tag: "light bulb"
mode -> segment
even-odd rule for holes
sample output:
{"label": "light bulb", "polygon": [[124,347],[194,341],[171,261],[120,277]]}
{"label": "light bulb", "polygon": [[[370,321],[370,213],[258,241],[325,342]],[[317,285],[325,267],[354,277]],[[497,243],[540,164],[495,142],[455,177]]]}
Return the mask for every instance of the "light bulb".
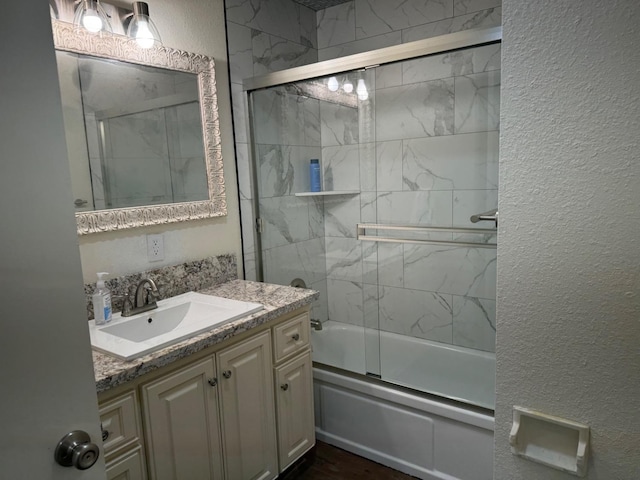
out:
{"label": "light bulb", "polygon": [[344,84],[343,85],[343,89],[346,93],[350,93],[352,92],[354,87],[350,80],[346,80]]}
{"label": "light bulb", "polygon": [[333,92],[337,91],[339,88],[339,84],[336,77],[334,76],[332,77],[330,77],[327,84],[328,89]]}
{"label": "light bulb", "polygon": [[138,28],[135,39],[139,46],[143,48],[149,48],[153,47],[155,40],[151,31],[146,21],[140,21],[138,24]]}
{"label": "light bulb", "polygon": [[356,91],[358,98],[362,101],[367,100],[369,96],[368,93],[365,83],[363,79],[359,79]]}
{"label": "light bulb", "polygon": [[101,19],[98,14],[96,10],[88,8],[85,12],[82,18],[82,24],[84,28],[93,33],[96,33],[102,30],[103,24]]}

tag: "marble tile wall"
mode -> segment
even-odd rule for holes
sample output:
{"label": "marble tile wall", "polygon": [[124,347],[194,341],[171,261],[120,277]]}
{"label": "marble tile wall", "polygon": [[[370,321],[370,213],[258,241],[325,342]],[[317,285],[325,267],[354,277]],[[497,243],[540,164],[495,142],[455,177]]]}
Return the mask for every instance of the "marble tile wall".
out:
{"label": "marble tile wall", "polygon": [[[287,283],[295,276],[300,276],[330,300],[314,307],[320,318],[352,323],[483,350],[492,350],[495,336],[495,250],[478,248],[430,248],[423,246],[359,242],[355,238],[356,222],[416,223],[470,227],[469,215],[492,208],[497,204],[497,172],[500,47],[488,47],[400,63],[369,71],[377,93],[357,110],[323,102],[292,106],[294,100],[281,92],[259,99],[260,126],[258,176],[263,196],[261,208],[269,220],[263,239],[266,275],[278,283]],[[316,38],[310,42],[302,41],[309,12],[280,0],[276,2],[252,1],[255,12],[249,15],[249,2],[227,1],[228,31],[243,223],[248,230],[252,224],[250,174],[242,165],[248,155],[245,105],[240,101],[241,79],[258,74],[467,29],[501,25],[501,0],[357,0],[316,12]],[[324,190],[360,190],[360,195],[310,200],[291,196],[306,187],[307,160],[321,157]],[[288,14],[272,20],[276,8],[301,9],[300,28],[283,27]],[[252,278],[255,253],[252,242],[245,242],[245,277]],[[287,55],[280,55],[278,48],[287,49]],[[449,238],[468,239],[460,234]]]}
{"label": "marble tile wall", "polygon": [[[317,62],[316,12],[290,0],[225,0],[229,67],[230,73],[236,154],[238,169],[245,280],[257,279],[256,256],[251,166],[249,161],[248,112],[242,85],[244,79],[263,74]],[[261,150],[261,186],[270,189],[268,197],[291,195],[300,188],[303,177],[299,174],[292,175],[299,159],[319,158],[320,152],[313,151],[312,145],[319,145],[320,131],[313,126],[319,126],[318,104],[308,103],[292,110],[293,116],[287,116],[286,120],[279,116],[277,123],[268,117],[256,118],[266,129],[263,136],[257,140]],[[266,96],[260,99],[256,111],[268,114],[271,107],[286,111],[287,96],[282,91],[280,95]],[[270,236],[270,240],[277,242],[278,237],[287,238],[288,234],[282,231],[283,225],[267,227],[275,228],[278,233]],[[305,215],[299,201],[295,211],[306,219],[315,218],[313,211]],[[270,200],[270,207],[272,212],[277,210],[276,201]],[[316,233],[307,235],[306,242],[317,237]],[[314,220],[309,220],[309,230],[317,230],[311,224]],[[309,209],[314,210],[316,206],[307,201]],[[295,277],[285,280],[288,284]]]}
{"label": "marble tile wall", "polygon": [[318,58],[321,61],[437,36],[475,28],[487,28],[501,25],[501,0],[354,0],[317,12]]}
{"label": "marble tile wall", "polygon": [[[495,249],[364,242],[355,240],[355,224],[361,221],[391,224],[418,224],[431,226],[481,228],[486,225],[469,223],[470,215],[497,207],[498,168],[500,45],[491,45],[454,53],[433,56],[379,68],[367,82],[375,87],[375,94],[355,112],[341,112],[337,106],[321,108],[323,170],[326,186],[335,189],[360,189],[360,196],[324,199],[324,217],[329,319],[369,327],[372,312],[377,312],[377,325],[381,330],[489,351],[495,348]],[[450,234],[429,237],[434,239],[485,242],[490,240],[479,235]]]}
{"label": "marble tile wall", "polygon": [[[258,91],[253,94],[254,120],[256,124],[254,132],[254,148],[256,175],[259,191],[260,218],[264,221],[261,242],[264,281],[289,285],[294,279],[301,278],[309,287],[323,292],[327,292],[325,257],[325,242],[324,203],[321,197],[295,195],[295,193],[310,191],[309,159],[321,157],[321,127],[320,122],[322,106],[319,100],[301,96],[285,87],[279,87],[273,89]],[[327,295],[322,295],[312,306],[312,317],[322,320],[327,320]]]}

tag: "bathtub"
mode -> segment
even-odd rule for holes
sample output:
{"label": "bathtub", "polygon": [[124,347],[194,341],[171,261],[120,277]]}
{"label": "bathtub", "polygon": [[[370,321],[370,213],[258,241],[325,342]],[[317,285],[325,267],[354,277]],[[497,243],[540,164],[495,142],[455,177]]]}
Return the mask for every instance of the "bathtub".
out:
{"label": "bathtub", "polygon": [[[445,480],[491,480],[493,476],[493,416],[495,359],[493,354],[428,341],[391,333],[378,331],[327,320],[320,331],[312,331],[314,370],[314,394],[317,438],[321,440],[419,478]],[[384,382],[364,376],[367,372],[381,375]],[[415,391],[415,389],[427,390],[430,394]]]}

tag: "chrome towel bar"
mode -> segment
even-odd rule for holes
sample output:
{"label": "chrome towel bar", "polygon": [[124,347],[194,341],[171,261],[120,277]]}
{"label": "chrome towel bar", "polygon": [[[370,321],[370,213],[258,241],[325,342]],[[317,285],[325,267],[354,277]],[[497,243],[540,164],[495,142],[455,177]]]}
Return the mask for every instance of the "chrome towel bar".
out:
{"label": "chrome towel bar", "polygon": [[367,230],[380,230],[410,232],[447,234],[451,234],[488,235],[496,235],[496,229],[485,229],[446,227],[434,227],[414,225],[376,224],[357,224],[357,240],[394,243],[405,243],[425,245],[434,245],[460,247],[485,248],[496,248],[497,243],[485,243],[450,240],[437,240],[406,238],[367,234]]}

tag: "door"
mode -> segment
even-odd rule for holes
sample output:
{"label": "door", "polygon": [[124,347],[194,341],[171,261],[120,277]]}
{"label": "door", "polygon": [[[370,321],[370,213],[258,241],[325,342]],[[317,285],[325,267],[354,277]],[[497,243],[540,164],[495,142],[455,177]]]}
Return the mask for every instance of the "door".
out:
{"label": "door", "polygon": [[145,422],[145,437],[147,442],[150,478],[157,480],[211,480],[222,479],[222,458],[220,442],[217,387],[216,382],[214,357],[211,357],[142,387]]}
{"label": "door", "polygon": [[18,480],[36,479],[59,480],[66,479],[105,480],[105,470],[102,456],[92,468],[82,471],[54,463],[53,453],[58,441],[71,430],[84,430],[100,445],[100,427],[72,196],[52,35],[47,2],[40,0],[3,3],[3,14],[0,18],[0,201],[1,234],[0,239],[0,369],[2,432],[0,443],[0,477]]}
{"label": "door", "polygon": [[276,436],[272,376],[271,338],[267,331],[220,352],[218,357],[221,409],[223,428],[223,447],[225,454],[226,478],[237,480],[267,480],[277,477],[277,466]]}

